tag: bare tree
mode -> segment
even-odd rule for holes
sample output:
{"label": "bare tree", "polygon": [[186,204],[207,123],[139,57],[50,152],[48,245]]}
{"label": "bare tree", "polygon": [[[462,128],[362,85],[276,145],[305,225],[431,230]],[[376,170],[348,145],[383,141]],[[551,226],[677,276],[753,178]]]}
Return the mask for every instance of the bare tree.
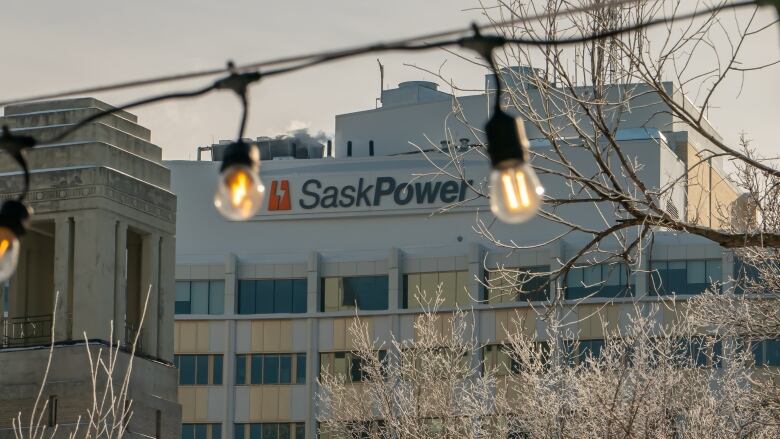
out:
{"label": "bare tree", "polygon": [[[544,334],[527,334],[521,317],[514,318],[504,341],[478,342],[472,330],[474,318],[471,311],[439,312],[441,294],[426,302],[414,325],[414,339],[383,342],[371,339],[366,323],[356,317],[349,329],[355,345],[354,353],[363,381],[354,384],[343,374],[327,369],[320,371],[318,401],[320,433],[329,438],[508,438],[586,438],[625,437],[732,438],[737,437],[772,438],[780,434],[778,390],[772,380],[779,378],[776,371],[753,368],[752,357],[738,339],[714,331],[704,332],[687,313],[680,313],[674,323],[658,324],[659,304],[637,304],[626,324],[610,331],[603,322],[606,338],[598,344],[576,341],[579,334],[572,333],[570,327],[553,318]],[[376,354],[386,349],[388,355],[381,357]]]}

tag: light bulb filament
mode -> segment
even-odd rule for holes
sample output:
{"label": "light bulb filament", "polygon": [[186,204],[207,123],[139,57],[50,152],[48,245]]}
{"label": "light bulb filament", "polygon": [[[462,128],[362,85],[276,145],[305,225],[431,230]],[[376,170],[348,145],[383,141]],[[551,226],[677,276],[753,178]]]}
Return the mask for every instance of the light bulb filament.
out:
{"label": "light bulb filament", "polygon": [[502,174],[502,180],[504,187],[504,191],[506,195],[507,201],[511,209],[518,209],[519,205],[512,180],[510,176],[506,174]]}
{"label": "light bulb filament", "polygon": [[0,242],[0,256],[5,255],[6,252],[9,248],[11,244],[9,240],[7,239],[2,239]]}
{"label": "light bulb filament", "polygon": [[531,205],[527,184],[526,186],[525,176],[521,171],[516,174],[516,179],[518,187],[520,198],[521,203],[523,207],[527,207]]}
{"label": "light bulb filament", "polygon": [[239,206],[243,201],[247,195],[247,187],[249,183],[247,176],[242,172],[239,172],[235,174],[230,186],[231,198],[232,204],[235,206]]}

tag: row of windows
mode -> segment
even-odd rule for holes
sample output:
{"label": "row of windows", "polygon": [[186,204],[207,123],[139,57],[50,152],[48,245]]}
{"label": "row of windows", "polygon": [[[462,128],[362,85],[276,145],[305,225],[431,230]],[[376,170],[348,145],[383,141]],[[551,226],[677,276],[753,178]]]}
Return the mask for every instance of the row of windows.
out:
{"label": "row of windows", "polygon": [[255,385],[264,384],[304,384],[306,380],[306,353],[296,354],[236,354],[235,384],[240,385],[251,384]]}
{"label": "row of windows", "polygon": [[238,299],[237,310],[238,314],[292,313],[307,313],[307,294],[306,279],[264,279],[262,280],[240,280],[238,286]]}
{"label": "row of windows", "polygon": [[222,425],[217,423],[182,423],[181,428],[181,439],[222,439]]}
{"label": "row of windows", "polygon": [[[307,313],[307,292],[306,279],[265,279],[261,280],[239,280],[237,310],[238,314]],[[321,279],[320,312],[353,310],[388,310],[388,275],[376,276],[328,277]],[[677,294],[686,295],[701,293],[714,281],[722,278],[722,264],[720,259],[672,261],[651,261],[650,292],[655,295]],[[566,278],[565,299],[580,299],[588,297],[625,297],[635,295],[636,277],[624,263],[604,263],[591,266],[572,268]],[[548,299],[549,266],[532,266],[484,273],[487,286],[486,300],[491,304],[524,301],[540,301]],[[404,274],[401,308],[417,308],[414,298],[418,288],[432,295],[441,283],[445,306],[470,303],[467,287],[470,279],[467,271],[426,272]],[[224,314],[224,281],[187,281],[177,282],[176,299],[176,314]]]}
{"label": "row of windows", "polygon": [[[320,353],[320,372],[327,370],[332,374],[343,376],[351,382],[359,382],[367,380],[364,366],[365,360],[356,354],[351,352],[329,352],[327,353]],[[379,361],[383,363],[386,361],[386,350],[381,350],[377,352]]]}
{"label": "row of windows", "polygon": [[248,423],[246,424],[234,424],[234,439],[305,439],[305,423]]}
{"label": "row of windows", "polygon": [[224,314],[224,299],[225,283],[221,280],[213,280],[209,281],[176,281],[175,314],[214,314],[219,315]]}
{"label": "row of windows", "polygon": [[174,364],[178,371],[178,381],[180,385],[222,385],[223,367],[223,354],[189,354],[177,355],[174,356]]}
{"label": "row of windows", "polygon": [[[235,385],[286,384],[304,384],[306,380],[306,353],[295,354],[236,354]],[[175,355],[174,360],[179,372],[179,385],[222,385],[222,355]],[[354,353],[345,351],[320,353],[320,373],[326,369],[335,374],[340,374],[353,383],[365,381],[364,360]],[[681,358],[689,358],[695,366],[719,366],[722,353],[722,343],[709,344],[701,337],[694,337],[679,341],[678,353]],[[488,368],[495,368],[499,375],[506,373],[517,373],[523,368],[516,358],[508,353],[505,345],[488,345],[483,348],[483,367]],[[598,358],[601,354],[605,342],[602,338],[588,340],[566,341],[564,345],[566,361],[572,364],[580,363],[590,356]],[[780,339],[756,341],[749,344],[756,366],[780,366]],[[531,361],[548,362],[550,347],[546,341],[535,342]],[[376,353],[380,362],[385,363],[387,351],[381,350]]]}
{"label": "row of windows", "polygon": [[323,278],[321,292],[320,311],[326,312],[358,309],[363,310],[388,310],[388,275],[378,276],[336,277]]}

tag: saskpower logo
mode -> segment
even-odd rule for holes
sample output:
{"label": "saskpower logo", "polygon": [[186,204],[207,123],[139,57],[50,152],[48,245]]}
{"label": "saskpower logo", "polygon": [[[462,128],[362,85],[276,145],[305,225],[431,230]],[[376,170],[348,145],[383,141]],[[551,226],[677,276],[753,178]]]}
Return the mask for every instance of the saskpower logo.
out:
{"label": "saskpower logo", "polygon": [[268,211],[287,211],[291,210],[291,204],[289,186],[289,180],[273,180],[271,183],[271,191],[268,203]]}
{"label": "saskpower logo", "polygon": [[[392,177],[379,177],[372,181],[360,177],[356,183],[339,186],[333,185],[324,185],[319,179],[307,179],[296,193],[297,203],[300,208],[305,210],[320,209],[331,209],[395,205],[398,206],[461,202],[465,200],[468,187],[474,181],[448,181],[398,182]],[[268,211],[288,211],[292,209],[290,184],[289,180],[272,180],[268,206]]]}

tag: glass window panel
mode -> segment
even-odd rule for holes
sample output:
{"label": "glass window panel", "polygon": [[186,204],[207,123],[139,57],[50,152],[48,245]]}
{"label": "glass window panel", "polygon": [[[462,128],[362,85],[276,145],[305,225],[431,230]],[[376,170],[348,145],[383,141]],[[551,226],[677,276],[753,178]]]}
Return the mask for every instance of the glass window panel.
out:
{"label": "glass window panel", "polygon": [[370,277],[368,282],[369,288],[361,295],[361,301],[366,303],[365,307],[361,306],[361,309],[370,310],[388,310],[388,292],[389,288],[388,281],[388,276],[373,276],[375,277]]}
{"label": "glass window panel", "polygon": [[523,296],[520,300],[539,301],[544,301],[549,299],[549,275],[532,275],[535,273],[544,273],[549,272],[549,266],[534,266],[534,267],[523,268],[530,273],[525,275],[521,278],[523,291],[524,291]]}
{"label": "glass window panel", "polygon": [[292,297],[293,285],[291,279],[275,279],[274,294],[274,312],[279,313],[292,313]]}
{"label": "glass window panel", "polygon": [[433,297],[436,293],[438,281],[438,273],[420,273],[420,290],[425,293],[429,297]]}
{"label": "glass window panel", "polygon": [[567,273],[566,280],[566,299],[574,299],[584,297],[585,293],[585,289],[583,284],[584,278],[584,268],[573,268]]}
{"label": "glass window panel", "polygon": [[224,281],[209,281],[209,314],[216,315],[220,315],[224,314],[224,293],[225,285]]}
{"label": "glass window panel", "polygon": [[281,439],[291,439],[290,436],[290,424],[282,423],[283,424],[279,424],[278,434],[278,438]]}
{"label": "glass window panel", "polygon": [[262,432],[263,439],[278,439],[278,424],[272,423],[268,423],[264,424],[263,423]]}
{"label": "glass window panel", "polygon": [[255,281],[255,308],[257,313],[272,313],[275,311],[274,294],[274,290],[276,281],[265,279]]}
{"label": "glass window panel", "polygon": [[250,424],[249,432],[250,434],[250,439],[262,439],[262,429],[261,431],[262,424]]}
{"label": "glass window panel", "polygon": [[620,279],[620,272],[623,266],[619,264],[603,264],[602,278],[605,280],[604,285],[611,286],[618,286],[621,284]]}
{"label": "glass window panel", "polygon": [[722,278],[722,260],[718,259],[711,260],[706,260],[706,276],[707,282],[721,282]]}
{"label": "glass window panel", "polygon": [[263,355],[255,354],[251,356],[251,384],[262,384],[263,362]]}
{"label": "glass window panel", "polygon": [[306,354],[297,354],[296,357],[297,358],[296,363],[296,384],[302,384],[306,382]]}
{"label": "glass window panel", "polygon": [[292,355],[288,354],[284,355],[279,355],[279,384],[292,384]]}
{"label": "glass window panel", "polygon": [[456,298],[458,305],[465,306],[470,303],[471,299],[469,296],[468,286],[469,284],[469,275],[468,271],[457,271],[456,274]]}
{"label": "glass window panel", "polygon": [[191,302],[189,301],[176,301],[175,304],[175,314],[191,314]]}
{"label": "glass window panel", "polygon": [[191,284],[191,310],[192,314],[208,314],[208,306],[209,302],[208,293],[208,281],[193,281]]}
{"label": "glass window panel", "polygon": [[195,369],[195,355],[179,355],[179,367],[180,365],[179,374],[180,378],[179,380],[179,384],[184,385],[191,385],[195,384],[195,378],[196,374]]}
{"label": "glass window panel", "polygon": [[668,294],[672,293],[681,294],[687,294],[687,276],[685,267],[686,265],[685,261],[669,261],[667,270],[668,278],[668,283],[664,291]]}
{"label": "glass window panel", "polygon": [[263,361],[263,384],[279,384],[279,357],[276,355],[265,355]]}
{"label": "glass window panel", "polygon": [[350,355],[350,380],[353,382],[359,382],[363,380],[362,364],[362,360],[358,356],[354,355]]}
{"label": "glass window panel", "polygon": [[659,295],[665,294],[668,282],[667,263],[666,261],[651,261],[650,266],[650,274],[649,279],[650,283],[649,287],[651,293]]}
{"label": "glass window panel", "polygon": [[687,263],[687,282],[690,284],[700,284],[706,282],[706,265],[704,260],[688,260]]}
{"label": "glass window panel", "polygon": [[176,301],[183,301],[190,302],[190,281],[176,281]]}
{"label": "glass window panel", "polygon": [[305,424],[303,423],[296,423],[295,426],[295,439],[305,439]]}
{"label": "glass window panel", "polygon": [[222,385],[223,369],[223,355],[213,355],[213,357],[212,384],[217,385]]}
{"label": "glass window panel", "polygon": [[336,374],[337,373],[346,375],[348,370],[347,361],[345,353],[341,352],[334,353],[332,373]]}
{"label": "glass window panel", "polygon": [[181,433],[182,439],[194,439],[194,424],[182,424],[181,431]]}
{"label": "glass window panel", "polygon": [[208,385],[209,373],[209,369],[208,365],[209,361],[209,355],[196,355],[196,384],[201,385]]}
{"label": "glass window panel", "polygon": [[776,340],[768,340],[764,341],[765,353],[765,365],[770,366],[780,366],[780,340],[774,339]]}
{"label": "glass window panel", "polygon": [[245,437],[244,432],[245,428],[245,424],[235,424],[234,427],[234,439],[244,439]]}
{"label": "glass window panel", "polygon": [[342,309],[350,309],[360,305],[360,291],[367,288],[366,278],[358,277],[346,277],[341,279],[342,283],[342,293],[340,305]]}
{"label": "glass window panel", "polygon": [[442,286],[442,292],[445,300],[443,304],[445,306],[455,306],[457,302],[457,277],[456,272],[439,272],[438,281]]}
{"label": "glass window panel", "polygon": [[292,312],[295,313],[307,313],[307,288],[306,279],[293,279],[293,289]]}
{"label": "glass window panel", "polygon": [[419,302],[417,298],[418,294],[418,289],[421,284],[421,277],[419,273],[416,273],[407,275],[408,278],[407,283],[406,290],[408,293],[407,303],[406,308],[417,308],[420,306]]}
{"label": "glass window panel", "polygon": [[247,355],[236,355],[236,371],[235,382],[237,385],[246,384],[246,367]]}
{"label": "glass window panel", "polygon": [[208,424],[195,424],[195,439],[208,439],[207,436],[207,428]]}
{"label": "glass window panel", "polygon": [[332,357],[332,354],[328,353],[320,354],[320,374],[327,369],[331,374],[334,373]]}
{"label": "glass window panel", "polygon": [[222,439],[221,428],[221,424],[211,424],[211,439]]}
{"label": "glass window panel", "polygon": [[340,278],[324,278],[322,281],[322,287],[321,310],[326,312],[339,310],[340,300],[339,294]]}
{"label": "glass window panel", "polygon": [[255,314],[255,282],[252,280],[240,280],[238,287],[239,303],[238,314]]}

